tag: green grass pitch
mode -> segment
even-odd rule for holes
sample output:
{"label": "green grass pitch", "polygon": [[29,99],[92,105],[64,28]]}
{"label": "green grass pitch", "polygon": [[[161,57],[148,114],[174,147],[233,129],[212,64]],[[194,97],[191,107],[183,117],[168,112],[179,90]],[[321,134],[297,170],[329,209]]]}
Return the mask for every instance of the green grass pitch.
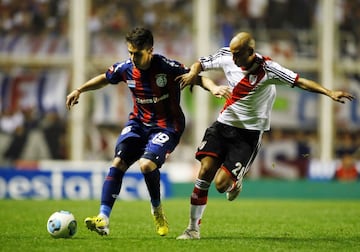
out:
{"label": "green grass pitch", "polygon": [[[209,199],[206,211],[202,221],[201,240],[178,240],[174,239],[184,230],[188,223],[189,207],[189,199],[163,199],[163,204],[170,226],[169,236],[161,237],[156,234],[150,212],[150,204],[145,201],[117,201],[112,212],[109,236],[103,237],[87,230],[83,222],[84,218],[96,214],[98,210],[99,201],[95,200],[84,201],[54,200],[0,200],[1,231],[0,240],[0,251],[154,251],[198,251],[315,251],[360,251],[360,201],[351,200],[296,200],[244,199],[240,198],[233,202],[229,202],[225,199]],[[78,222],[78,232],[72,239],[54,239],[47,233],[46,224],[48,217],[56,210],[69,210],[74,214]]]}

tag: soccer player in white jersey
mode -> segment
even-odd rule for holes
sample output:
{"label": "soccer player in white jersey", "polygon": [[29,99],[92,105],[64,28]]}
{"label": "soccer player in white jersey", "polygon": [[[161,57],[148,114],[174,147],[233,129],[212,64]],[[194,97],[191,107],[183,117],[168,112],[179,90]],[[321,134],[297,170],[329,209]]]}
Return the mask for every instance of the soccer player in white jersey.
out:
{"label": "soccer player in white jersey", "polygon": [[226,98],[225,104],[217,119],[206,131],[202,141],[196,152],[196,159],[202,163],[191,195],[190,218],[189,224],[185,231],[176,239],[200,239],[200,223],[208,200],[208,190],[212,181],[215,181],[216,189],[221,193],[226,192],[228,201],[234,200],[242,190],[242,179],[246,174],[259,149],[262,133],[270,129],[270,115],[276,93],[275,85],[286,85],[329,96],[332,100],[344,103],[344,99],[353,100],[353,96],[346,92],[329,90],[314,81],[302,78],[298,74],[255,52],[255,41],[250,33],[242,32],[234,36],[230,43],[230,47],[221,48],[214,54],[207,57],[202,57],[191,66],[190,72],[179,77],[182,88],[194,84],[200,72],[215,69],[222,69],[228,81],[228,90],[220,89],[215,83],[208,79],[204,79],[202,85],[214,94]]}

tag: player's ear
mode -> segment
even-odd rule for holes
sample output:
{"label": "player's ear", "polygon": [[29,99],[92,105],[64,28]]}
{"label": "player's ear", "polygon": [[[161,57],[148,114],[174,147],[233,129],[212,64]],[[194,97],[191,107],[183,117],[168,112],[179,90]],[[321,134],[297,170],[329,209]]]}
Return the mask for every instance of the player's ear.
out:
{"label": "player's ear", "polygon": [[254,54],[254,48],[250,47],[248,48],[249,56]]}
{"label": "player's ear", "polygon": [[153,53],[153,47],[152,47],[148,49],[149,54],[150,53]]}

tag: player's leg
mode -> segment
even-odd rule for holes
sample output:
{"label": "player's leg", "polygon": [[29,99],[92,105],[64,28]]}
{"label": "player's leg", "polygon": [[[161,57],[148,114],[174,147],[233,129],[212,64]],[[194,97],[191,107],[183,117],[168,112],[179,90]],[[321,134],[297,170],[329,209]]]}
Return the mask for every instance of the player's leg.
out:
{"label": "player's leg", "polygon": [[200,226],[203,215],[207,204],[208,196],[208,191],[210,187],[212,181],[215,175],[217,170],[221,163],[218,159],[210,156],[206,156],[201,159],[201,167],[192,192],[190,199],[191,204],[190,207],[190,218],[188,226],[182,235],[178,236],[177,239],[200,239]]}
{"label": "player's leg", "polygon": [[220,193],[227,192],[227,199],[230,201],[234,200],[240,193],[242,189],[242,182],[243,178],[247,173],[251,165],[257,154],[260,147],[261,136],[261,132],[252,130],[240,129],[236,129],[236,133],[231,134],[236,136],[233,141],[229,141],[227,148],[228,151],[224,162],[215,179],[215,184],[217,189]]}
{"label": "player's leg", "polygon": [[242,190],[242,181],[243,175],[242,175],[238,177],[233,176],[225,167],[226,166],[222,166],[219,170],[216,176],[215,181],[215,185],[218,192],[222,193],[226,192],[227,194],[227,199],[230,201],[234,200],[240,193]]}
{"label": "player's leg", "polygon": [[144,179],[150,196],[151,206],[151,211],[154,220],[156,231],[160,236],[168,235],[168,223],[164,213],[162,203],[161,205],[160,184],[160,173],[159,169],[163,164],[168,154],[172,152],[177,145],[179,141],[181,134],[172,133],[165,130],[161,130],[154,133],[149,136],[148,143],[146,147],[143,155],[139,161],[140,168],[144,176]]}
{"label": "player's leg", "polygon": [[164,236],[168,234],[168,223],[161,204],[160,183],[160,172],[157,166],[154,162],[150,160],[142,157],[139,161],[140,167],[143,174],[146,185],[149,193],[151,205],[151,213],[153,216],[156,231],[160,236]]}
{"label": "player's leg", "polygon": [[137,160],[138,160],[143,151],[144,142],[141,137],[141,131],[134,125],[125,128],[119,137],[115,149],[115,157],[103,184],[101,198],[101,202],[98,216],[85,218],[85,225],[92,231],[96,231],[99,235],[109,235],[109,220],[112,209],[115,202],[121,189],[122,181],[124,175],[129,166]]}
{"label": "player's leg", "polygon": [[112,208],[117,197],[120,191],[123,176],[127,168],[127,166],[120,158],[116,157],[113,162],[112,166],[111,166],[107,175],[105,178],[102,189],[100,210],[98,215],[93,217],[88,217],[85,219],[85,223],[88,229],[92,231],[96,231],[100,235],[109,235],[109,219]]}
{"label": "player's leg", "polygon": [[201,220],[207,204],[208,196],[208,192],[211,183],[218,169],[221,165],[224,148],[222,138],[217,129],[218,123],[215,123],[206,130],[203,140],[196,153],[196,157],[201,163],[201,167],[190,198],[191,205],[190,206],[190,218],[188,227],[186,229],[177,239],[200,239],[200,228]]}

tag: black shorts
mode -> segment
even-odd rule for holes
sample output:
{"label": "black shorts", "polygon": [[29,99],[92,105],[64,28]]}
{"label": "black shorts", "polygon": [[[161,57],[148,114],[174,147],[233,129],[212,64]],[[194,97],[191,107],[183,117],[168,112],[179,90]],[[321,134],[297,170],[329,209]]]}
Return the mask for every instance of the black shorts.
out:
{"label": "black shorts", "polygon": [[211,156],[216,158],[222,162],[223,166],[232,176],[234,180],[244,176],[248,172],[249,168],[256,156],[260,147],[262,133],[261,131],[238,128],[220,123],[216,121],[207,129],[203,138],[202,142],[198,148],[196,154],[196,159],[200,161],[204,156]]}

